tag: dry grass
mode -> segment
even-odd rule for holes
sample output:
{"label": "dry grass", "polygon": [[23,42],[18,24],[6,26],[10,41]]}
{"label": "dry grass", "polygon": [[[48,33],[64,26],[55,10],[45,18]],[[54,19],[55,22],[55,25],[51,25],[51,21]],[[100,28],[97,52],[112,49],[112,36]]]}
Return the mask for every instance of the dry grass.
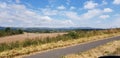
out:
{"label": "dry grass", "polygon": [[115,33],[117,34],[106,34],[102,35],[94,36],[87,38],[74,39],[72,40],[62,41],[49,43],[36,46],[31,46],[23,48],[15,49],[7,51],[1,52],[0,54],[0,58],[13,58],[15,56],[19,56],[23,55],[32,54],[35,52],[40,51],[40,52],[52,49],[57,48],[69,46],[74,45],[79,43],[83,43],[84,42],[85,43],[86,41],[86,43],[91,41],[100,40],[104,39],[109,37],[118,36],[120,33]]}
{"label": "dry grass", "polygon": [[85,52],[82,52],[78,54],[72,54],[64,56],[63,58],[98,58],[99,56],[112,55],[120,55],[120,39],[119,41],[115,41],[104,45],[90,50]]}
{"label": "dry grass", "polygon": [[33,39],[38,38],[43,39],[47,37],[51,37],[49,38],[53,37],[57,37],[56,36],[65,34],[67,33],[23,33],[25,34],[16,35],[3,37],[0,37],[0,43],[8,42],[7,43],[9,42],[22,41],[26,39]]}

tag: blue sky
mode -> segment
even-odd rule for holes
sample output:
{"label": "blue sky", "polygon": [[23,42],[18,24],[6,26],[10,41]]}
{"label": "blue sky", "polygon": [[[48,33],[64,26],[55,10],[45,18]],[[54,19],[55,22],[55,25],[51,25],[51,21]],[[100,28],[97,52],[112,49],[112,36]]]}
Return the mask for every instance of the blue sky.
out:
{"label": "blue sky", "polygon": [[0,0],[0,26],[19,27],[50,27],[54,28],[67,27],[86,27],[103,28],[111,28],[120,27],[120,0]]}

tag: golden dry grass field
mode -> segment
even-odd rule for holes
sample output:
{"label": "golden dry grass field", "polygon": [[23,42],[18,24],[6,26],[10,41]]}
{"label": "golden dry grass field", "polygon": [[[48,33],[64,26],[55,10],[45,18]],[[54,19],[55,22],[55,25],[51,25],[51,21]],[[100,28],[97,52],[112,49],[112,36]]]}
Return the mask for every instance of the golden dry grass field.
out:
{"label": "golden dry grass field", "polygon": [[33,39],[38,38],[43,39],[48,37],[53,38],[51,37],[56,37],[56,36],[65,34],[67,33],[23,33],[25,34],[15,35],[10,36],[0,37],[0,43],[8,42],[7,43],[9,42],[22,41],[26,39]]}

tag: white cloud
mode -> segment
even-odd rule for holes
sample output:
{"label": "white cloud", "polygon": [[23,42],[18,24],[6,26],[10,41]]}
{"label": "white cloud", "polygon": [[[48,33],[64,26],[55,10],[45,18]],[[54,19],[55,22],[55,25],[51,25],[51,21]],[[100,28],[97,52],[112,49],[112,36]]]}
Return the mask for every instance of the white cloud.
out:
{"label": "white cloud", "polygon": [[87,9],[93,9],[99,4],[92,1],[87,1],[86,3],[85,1],[84,8]]}
{"label": "white cloud", "polygon": [[70,10],[72,10],[76,9],[73,5],[72,7],[71,5]]}
{"label": "white cloud", "polygon": [[119,5],[120,4],[120,0],[114,0],[113,3],[114,4]]}
{"label": "white cloud", "polygon": [[20,0],[16,0],[16,3],[20,3]]}
{"label": "white cloud", "polygon": [[66,0],[66,4],[69,5],[70,5],[71,0],[70,2],[70,0]]}
{"label": "white cloud", "polygon": [[90,19],[95,17],[101,14],[102,14],[102,10],[96,9],[91,9],[93,10],[89,10],[86,14],[85,12],[82,16],[81,14],[81,19]]}
{"label": "white cloud", "polygon": [[53,7],[54,7],[56,0],[48,0],[49,4],[48,6]]}
{"label": "white cloud", "polygon": [[109,15],[103,15],[99,16],[101,19],[106,19],[110,17]]}
{"label": "white cloud", "polygon": [[50,16],[55,15],[57,15],[59,13],[58,10],[52,10],[49,8],[43,8],[45,9],[40,9],[40,12],[41,10],[43,14],[46,15]]}
{"label": "white cloud", "polygon": [[66,10],[65,14],[68,18],[72,19],[76,19],[74,20],[79,19],[79,15],[75,12],[69,11],[67,12]]}
{"label": "white cloud", "polygon": [[118,17],[114,19],[115,20],[111,22],[113,23],[111,23],[113,27],[120,27],[120,17]]}
{"label": "white cloud", "polygon": [[68,27],[75,26],[75,24],[70,20],[54,20],[50,23],[46,23],[48,22],[42,24],[40,23],[35,25],[40,25],[44,27],[50,27],[54,28],[59,27],[57,28],[62,27]]}
{"label": "white cloud", "polygon": [[102,1],[102,5],[107,5],[108,3],[104,0]]}
{"label": "white cloud", "polygon": [[96,21],[96,23],[101,23],[101,21]]}
{"label": "white cloud", "polygon": [[66,9],[66,7],[62,5],[60,7],[59,5],[57,9],[62,10]]}
{"label": "white cloud", "polygon": [[[39,13],[38,13],[33,10],[31,10],[25,7],[27,6],[23,5],[17,4],[12,4],[0,3],[0,15],[1,13],[0,18],[0,25],[2,26],[6,26],[21,27],[63,27],[64,26],[68,27],[73,25],[74,23],[72,21],[68,20],[60,20],[52,18],[52,17],[49,16],[48,17],[49,13],[46,15],[42,15]],[[55,12],[57,11],[52,11]]]}
{"label": "white cloud", "polygon": [[13,21],[14,20],[9,20],[7,21],[12,23]]}
{"label": "white cloud", "polygon": [[114,11],[110,8],[106,8],[105,7],[104,12],[111,12]]}
{"label": "white cloud", "polygon": [[100,15],[103,13],[102,10],[97,9],[93,9],[91,10],[87,10],[89,11],[83,14],[79,15],[78,14],[77,12],[70,11],[66,12],[66,16],[71,19],[76,20],[86,20],[91,19]]}
{"label": "white cloud", "polygon": [[6,8],[7,6],[7,4],[6,3],[2,3],[1,5],[0,3],[0,8]]}
{"label": "white cloud", "polygon": [[74,23],[70,20],[66,20],[61,23],[68,25],[71,24],[69,25],[74,25]]}

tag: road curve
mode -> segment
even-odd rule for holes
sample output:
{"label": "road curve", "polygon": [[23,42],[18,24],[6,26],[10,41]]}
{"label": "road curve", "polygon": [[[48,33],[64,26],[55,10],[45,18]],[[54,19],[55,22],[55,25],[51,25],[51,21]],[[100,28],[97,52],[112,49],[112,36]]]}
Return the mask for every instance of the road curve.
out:
{"label": "road curve", "polygon": [[118,36],[116,37],[110,38],[102,40],[100,40],[88,43],[84,44],[81,44],[77,45],[64,48],[51,50],[46,52],[40,53],[37,54],[24,57],[22,58],[59,58],[63,56],[68,54],[77,53],[81,52],[86,51],[88,50],[96,47],[107,43],[115,40],[120,40],[120,36]]}

